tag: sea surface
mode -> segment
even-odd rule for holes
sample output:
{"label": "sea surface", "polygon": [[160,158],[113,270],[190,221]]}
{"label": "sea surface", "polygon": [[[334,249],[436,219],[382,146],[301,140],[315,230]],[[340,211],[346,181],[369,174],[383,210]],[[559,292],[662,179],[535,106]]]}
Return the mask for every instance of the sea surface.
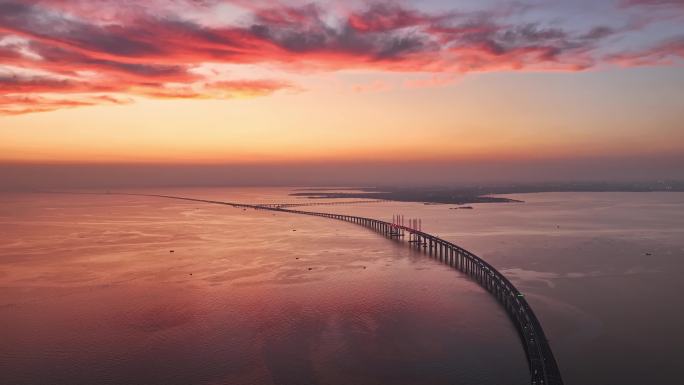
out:
{"label": "sea surface", "polygon": [[[322,218],[152,197],[90,194],[7,193],[0,195],[0,384],[92,385],[283,384],[528,384],[529,380],[522,344],[505,312],[486,291],[459,272],[405,245],[356,225]],[[674,384],[684,378],[684,299],[684,193],[541,193],[505,196],[524,202],[472,204],[470,210],[451,205],[389,202],[304,206],[299,209],[350,214],[389,220],[394,213],[422,220],[423,230],[453,242],[486,259],[506,275],[524,293],[542,323],[567,384]],[[129,191],[248,203],[309,203],[322,201],[288,196],[292,188],[197,188]]]}

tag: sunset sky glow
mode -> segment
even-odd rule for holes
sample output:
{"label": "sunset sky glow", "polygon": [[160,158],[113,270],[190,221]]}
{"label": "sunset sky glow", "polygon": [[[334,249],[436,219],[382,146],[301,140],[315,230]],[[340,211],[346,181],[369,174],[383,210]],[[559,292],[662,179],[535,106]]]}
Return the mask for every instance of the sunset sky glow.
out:
{"label": "sunset sky glow", "polygon": [[684,5],[681,0],[558,1],[505,2],[493,1],[337,1],[155,0],[151,1],[77,0],[0,0],[0,160],[5,165],[28,163],[223,164],[276,164],[316,162],[463,162],[571,160],[600,158],[677,157],[684,154]]}

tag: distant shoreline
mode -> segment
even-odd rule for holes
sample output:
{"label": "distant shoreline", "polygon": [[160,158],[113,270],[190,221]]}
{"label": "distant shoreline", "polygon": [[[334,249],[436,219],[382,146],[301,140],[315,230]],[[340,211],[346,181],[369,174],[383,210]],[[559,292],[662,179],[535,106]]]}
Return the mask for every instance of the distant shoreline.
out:
{"label": "distant shoreline", "polygon": [[478,203],[501,203],[524,202],[520,200],[492,195],[563,192],[684,192],[684,182],[629,183],[588,183],[560,183],[508,185],[481,187],[448,188],[444,187],[422,188],[393,188],[365,187],[351,188],[347,187],[337,188],[300,188],[288,195],[292,196],[313,199],[373,199],[404,202],[416,202],[428,204],[456,204],[460,205]]}
{"label": "distant shoreline", "polygon": [[314,191],[312,192],[300,192],[288,194],[291,196],[304,197],[311,199],[373,199],[404,202],[419,202],[427,204],[453,204],[490,203],[500,203],[523,202],[519,200],[509,198],[485,196],[473,195],[456,195],[442,194],[436,195],[432,192],[423,192],[419,191],[405,192],[400,191],[382,192],[356,192],[352,193],[342,192],[332,192]]}

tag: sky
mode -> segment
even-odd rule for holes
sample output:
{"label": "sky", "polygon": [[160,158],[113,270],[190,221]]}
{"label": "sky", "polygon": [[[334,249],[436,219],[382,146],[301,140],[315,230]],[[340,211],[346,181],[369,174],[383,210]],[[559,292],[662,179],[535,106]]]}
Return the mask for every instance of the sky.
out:
{"label": "sky", "polygon": [[4,187],[33,187],[194,184],[443,184],[480,181],[533,181],[682,179],[684,159],[684,0],[470,1],[343,1],[145,0],[0,0],[0,181]]}

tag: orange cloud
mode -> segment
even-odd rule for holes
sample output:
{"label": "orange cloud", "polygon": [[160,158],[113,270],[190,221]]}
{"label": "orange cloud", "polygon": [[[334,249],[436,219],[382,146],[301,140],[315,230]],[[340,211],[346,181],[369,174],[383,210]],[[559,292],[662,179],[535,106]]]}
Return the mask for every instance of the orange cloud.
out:
{"label": "orange cloud", "polygon": [[133,99],[108,95],[96,95],[60,97],[56,98],[37,95],[0,95],[0,115],[16,115],[37,112],[43,112],[52,111],[60,109],[107,104],[119,105],[131,103]]}

